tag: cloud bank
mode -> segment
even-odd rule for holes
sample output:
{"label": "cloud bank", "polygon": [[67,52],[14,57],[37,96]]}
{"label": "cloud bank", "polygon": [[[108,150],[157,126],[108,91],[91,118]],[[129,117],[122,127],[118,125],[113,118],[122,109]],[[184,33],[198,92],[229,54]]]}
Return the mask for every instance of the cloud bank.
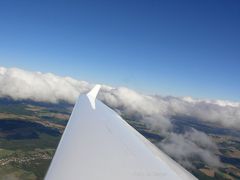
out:
{"label": "cloud bank", "polygon": [[0,97],[4,97],[8,96],[16,100],[29,99],[36,101],[50,102],[55,103],[59,101],[66,101],[72,103],[74,103],[76,99],[79,95],[79,93],[84,93],[88,91],[90,87],[89,83],[83,81],[79,81],[69,77],[60,77],[55,75],[51,73],[31,72],[16,68],[8,68],[0,67]]}
{"label": "cloud bank", "polygon": [[152,121],[156,121],[153,126],[156,127],[159,123],[162,126],[169,127],[170,129],[169,118],[176,116],[183,116],[192,117],[199,120],[217,124],[221,125],[225,127],[234,128],[240,129],[240,104],[236,102],[225,101],[219,100],[196,100],[192,98],[188,97],[176,97],[170,96],[166,97],[158,96],[148,96],[140,94],[132,90],[125,88],[115,88],[103,89],[100,97],[103,101],[116,109],[124,109],[129,114],[135,115],[139,115],[145,119],[152,119]]}
{"label": "cloud bank", "polygon": [[[192,130],[183,134],[177,134],[172,131],[171,117],[178,116],[185,116],[194,118],[203,121],[218,124],[225,127],[232,127],[240,129],[240,103],[236,102],[217,100],[208,100],[194,99],[190,97],[176,97],[170,96],[166,97],[157,95],[146,95],[138,93],[130,89],[122,87],[116,88],[103,85],[99,95],[99,97],[104,103],[120,112],[124,116],[134,118],[144,122],[149,128],[156,130],[162,134],[166,139],[158,145],[173,157],[181,162],[186,166],[191,164],[191,155],[198,155],[201,160],[212,166],[221,166],[221,164],[216,156],[212,153],[216,151],[216,145],[210,140],[208,136],[195,130]],[[70,77],[61,77],[51,73],[31,72],[16,68],[8,68],[0,67],[0,97],[10,97],[16,100],[29,99],[37,101],[56,103],[60,101],[66,101],[70,103],[74,103],[79,95],[88,91],[94,86],[87,82],[74,79]]]}

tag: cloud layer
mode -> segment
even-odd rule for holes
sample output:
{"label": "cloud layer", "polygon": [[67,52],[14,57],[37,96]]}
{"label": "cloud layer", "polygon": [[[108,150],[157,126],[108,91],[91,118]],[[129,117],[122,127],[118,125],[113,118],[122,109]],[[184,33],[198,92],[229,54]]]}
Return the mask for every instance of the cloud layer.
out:
{"label": "cloud layer", "polygon": [[[149,128],[156,130],[165,137],[165,140],[160,143],[159,146],[174,158],[181,162],[186,166],[191,165],[191,155],[198,155],[199,158],[206,163],[212,166],[222,166],[214,152],[216,151],[216,145],[210,140],[208,136],[201,132],[194,130],[180,134],[172,133],[172,128],[171,117],[178,116],[185,116],[194,118],[203,121],[218,124],[227,127],[232,127],[240,129],[240,103],[220,100],[208,100],[194,99],[190,97],[156,96],[144,95],[123,87],[115,88],[103,85],[99,97],[101,100],[109,106],[115,109],[124,116],[134,118],[144,122]],[[94,86],[87,82],[78,80],[68,77],[61,77],[51,73],[31,72],[16,68],[9,68],[0,67],[0,97],[10,97],[16,100],[29,99],[36,101],[40,101],[56,103],[60,101],[66,101],[70,103],[74,103],[79,95],[88,91]]]}
{"label": "cloud layer", "polygon": [[79,94],[88,91],[90,87],[89,83],[83,81],[79,81],[69,77],[60,77],[53,74],[49,73],[44,74],[40,72],[31,72],[16,68],[11,68],[7,69],[3,67],[0,67],[0,97],[8,96],[16,100],[27,99],[31,99],[37,101],[51,102],[54,103],[60,101],[66,101],[72,103],[74,103]]}
{"label": "cloud layer", "polygon": [[170,127],[169,118],[176,116],[183,116],[192,117],[199,120],[217,124],[221,125],[225,127],[236,128],[240,129],[240,104],[236,102],[223,101],[219,100],[196,100],[192,98],[188,97],[175,97],[171,96],[167,97],[157,96],[148,96],[140,94],[132,90],[125,88],[110,88],[106,90],[104,88],[102,92],[99,97],[106,103],[112,107],[119,109],[125,109],[129,115],[130,114],[134,115],[138,114],[145,119],[152,119],[152,121],[156,121],[156,125],[154,122],[154,128],[159,124],[162,126]]}

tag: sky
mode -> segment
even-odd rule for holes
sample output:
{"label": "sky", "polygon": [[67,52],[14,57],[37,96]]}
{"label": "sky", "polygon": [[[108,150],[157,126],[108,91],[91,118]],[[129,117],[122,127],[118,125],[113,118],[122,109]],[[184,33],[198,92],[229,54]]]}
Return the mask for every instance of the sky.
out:
{"label": "sky", "polygon": [[50,72],[63,76],[70,76],[80,80],[84,80],[94,83],[102,83],[114,86],[125,86],[145,93],[181,96],[189,96],[214,99],[226,99],[240,101],[240,0],[203,0],[199,1],[159,0],[148,0],[94,1],[88,0],[84,1],[60,0],[56,1],[22,0],[0,1],[0,66],[21,68],[32,71]]}

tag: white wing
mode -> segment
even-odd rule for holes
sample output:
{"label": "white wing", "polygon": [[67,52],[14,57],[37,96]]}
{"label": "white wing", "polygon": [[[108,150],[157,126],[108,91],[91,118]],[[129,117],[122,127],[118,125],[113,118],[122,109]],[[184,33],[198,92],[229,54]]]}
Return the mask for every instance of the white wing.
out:
{"label": "white wing", "polygon": [[100,87],[96,86],[89,94],[80,96],[80,97],[76,103],[69,121],[57,149],[46,176],[44,180],[75,180],[79,179],[84,180],[161,180],[167,179],[169,180],[182,179],[197,179],[157,148],[127,123],[115,112],[101,102],[95,99]]}

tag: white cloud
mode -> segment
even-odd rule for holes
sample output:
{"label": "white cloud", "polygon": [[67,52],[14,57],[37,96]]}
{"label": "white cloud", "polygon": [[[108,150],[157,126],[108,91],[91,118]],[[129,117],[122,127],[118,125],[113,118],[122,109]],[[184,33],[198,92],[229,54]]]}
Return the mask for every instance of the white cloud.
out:
{"label": "white cloud", "polygon": [[110,106],[119,109],[124,109],[127,114],[140,114],[143,118],[154,119],[154,122],[158,121],[153,125],[156,126],[156,124],[170,128],[171,125],[168,123],[168,119],[173,116],[179,116],[177,115],[192,117],[204,121],[218,124],[227,127],[232,128],[236,128],[240,129],[240,107],[239,103],[235,102],[224,101],[218,100],[196,100],[191,98],[191,100],[185,98],[169,96],[168,97],[156,96],[149,96],[143,95],[126,88],[114,88],[103,91],[100,96],[101,99]]}
{"label": "white cloud", "polygon": [[207,135],[198,131],[194,130],[192,130],[192,131],[181,134],[170,133],[170,134],[165,140],[160,143],[160,147],[168,154],[186,167],[193,168],[194,166],[191,161],[194,161],[193,157],[201,160],[207,164],[212,167],[221,167],[222,165],[218,158],[213,152],[217,152],[217,146],[211,141]]}
{"label": "white cloud", "polygon": [[171,128],[171,124],[169,120],[166,116],[167,112],[167,107],[164,103],[163,101],[159,101],[155,98],[151,96],[148,96],[140,94],[132,90],[125,88],[121,87],[120,88],[106,89],[108,90],[104,89],[104,87],[99,96],[100,99],[113,108],[120,110],[124,113],[122,114],[132,117],[137,117],[141,120],[144,120],[147,124],[148,125],[155,129],[160,129],[163,131],[167,130]]}
{"label": "white cloud", "polygon": [[32,72],[26,71],[16,68],[11,68],[7,69],[2,67],[0,69],[0,97],[8,96],[16,100],[27,99],[31,99],[37,101],[57,102],[61,100],[67,101],[73,103],[75,101],[79,94],[88,91],[90,87],[89,83],[82,81],[78,81],[69,77],[60,77],[53,74],[49,73],[44,74],[39,72]]}

